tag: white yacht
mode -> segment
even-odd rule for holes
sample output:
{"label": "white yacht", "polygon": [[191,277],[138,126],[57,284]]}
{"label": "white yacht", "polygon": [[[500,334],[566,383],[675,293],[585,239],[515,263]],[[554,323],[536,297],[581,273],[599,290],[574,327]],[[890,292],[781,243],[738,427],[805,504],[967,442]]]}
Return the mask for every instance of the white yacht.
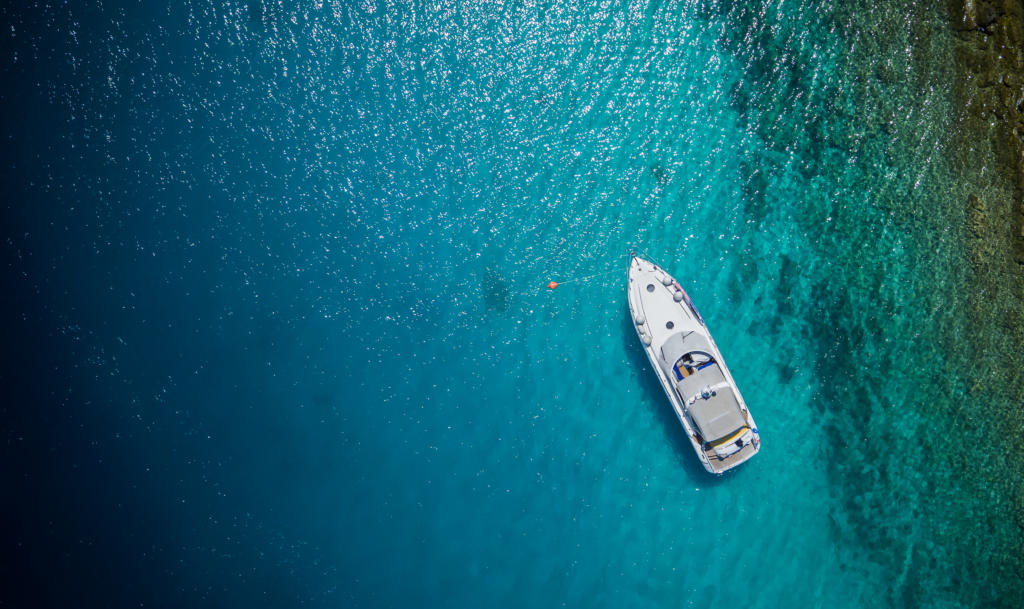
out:
{"label": "white yacht", "polygon": [[720,352],[702,318],[686,293],[675,279],[655,263],[632,254],[628,275],[628,300],[630,312],[643,347],[698,457],[708,472],[720,474],[748,460],[760,450],[760,437],[752,417]]}

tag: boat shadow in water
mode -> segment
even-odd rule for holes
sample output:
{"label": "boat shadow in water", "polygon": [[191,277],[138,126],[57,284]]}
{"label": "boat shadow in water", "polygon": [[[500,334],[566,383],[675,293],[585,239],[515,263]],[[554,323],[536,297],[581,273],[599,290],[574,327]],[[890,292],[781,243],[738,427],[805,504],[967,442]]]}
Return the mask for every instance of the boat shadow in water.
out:
{"label": "boat shadow in water", "polygon": [[631,318],[628,313],[623,317],[621,327],[629,363],[637,372],[638,380],[656,419],[662,428],[666,441],[670,444],[677,459],[693,480],[703,486],[718,484],[724,477],[711,474],[705,470],[693,448],[663,389],[639,340]]}

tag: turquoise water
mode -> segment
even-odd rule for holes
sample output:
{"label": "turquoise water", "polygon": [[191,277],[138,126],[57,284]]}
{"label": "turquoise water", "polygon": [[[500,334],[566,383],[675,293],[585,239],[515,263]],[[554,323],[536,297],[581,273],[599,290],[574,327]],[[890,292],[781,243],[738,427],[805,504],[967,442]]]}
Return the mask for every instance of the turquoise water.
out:
{"label": "turquoise water", "polygon": [[[6,449],[13,487],[33,500],[9,505],[23,574],[54,603],[240,606],[777,606],[850,607],[1014,605],[1013,503],[1017,498],[983,482],[1007,471],[984,422],[963,423],[969,345],[960,190],[944,150],[953,122],[941,14],[911,7],[786,2],[768,9],[755,3],[367,3],[194,3],[157,9],[69,8],[8,12],[7,116],[4,166],[8,195],[5,258],[13,297],[11,343],[29,345],[6,363],[20,403],[42,407],[15,411]],[[624,276],[630,247],[645,248],[681,280],[708,322],[760,426],[765,450],[733,474],[714,479],[703,473],[643,356],[626,314]],[[547,281],[595,277],[547,291]],[[988,456],[964,454],[964,441]]]}

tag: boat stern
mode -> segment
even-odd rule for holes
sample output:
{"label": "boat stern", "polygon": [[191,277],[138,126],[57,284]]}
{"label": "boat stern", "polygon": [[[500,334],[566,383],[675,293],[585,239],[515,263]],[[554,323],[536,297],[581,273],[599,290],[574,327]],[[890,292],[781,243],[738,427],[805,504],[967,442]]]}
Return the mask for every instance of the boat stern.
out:
{"label": "boat stern", "polygon": [[737,441],[741,445],[738,450],[730,451],[721,451],[713,448],[704,450],[708,459],[709,471],[719,475],[742,464],[750,459],[759,452],[761,447],[759,434],[756,426],[747,429],[742,438]]}

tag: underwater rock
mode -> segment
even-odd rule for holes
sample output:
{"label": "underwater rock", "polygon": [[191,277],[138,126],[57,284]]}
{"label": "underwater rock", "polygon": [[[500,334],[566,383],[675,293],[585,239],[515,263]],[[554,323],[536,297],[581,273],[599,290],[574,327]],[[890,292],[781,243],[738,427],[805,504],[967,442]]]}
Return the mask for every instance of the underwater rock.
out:
{"label": "underwater rock", "polygon": [[981,31],[986,32],[1006,12],[1001,2],[994,0],[950,0],[950,13],[954,16],[953,28],[958,31]]}
{"label": "underwater rock", "polygon": [[650,168],[651,174],[659,185],[666,185],[671,181],[672,175],[671,171],[663,167],[659,164],[655,164]]}
{"label": "underwater rock", "polygon": [[1017,230],[1014,242],[1014,259],[1017,264],[1024,265],[1024,201],[1018,207]]}
{"label": "underwater rock", "polygon": [[968,228],[971,236],[979,238],[984,234],[985,224],[985,205],[975,193],[968,196]]}
{"label": "underwater rock", "polygon": [[895,70],[891,64],[891,60],[886,62],[880,62],[875,71],[875,75],[878,81],[887,85],[894,85],[900,80]]}
{"label": "underwater rock", "polygon": [[968,241],[967,245],[970,261],[975,271],[980,271],[986,263],[992,256],[992,246],[985,239],[987,220],[985,212],[985,205],[977,195],[972,193],[968,198],[967,219]]}
{"label": "underwater rock", "polygon": [[[1022,3],[999,0],[950,0],[949,7],[952,27],[959,34],[956,55],[961,85],[959,93],[966,109],[963,122],[965,138],[990,137],[999,172],[1016,193],[1005,200],[988,200],[991,210],[975,198],[968,204],[968,228],[973,238],[991,241],[992,253],[1006,262],[1024,264],[1024,136],[1024,11]],[[987,218],[1004,225],[1003,231],[987,225]],[[1024,277],[1017,276],[1017,282],[1024,282]]]}
{"label": "underwater rock", "polygon": [[483,284],[483,291],[485,306],[488,311],[506,311],[508,307],[509,291],[507,283],[500,273],[489,267],[485,273]]}

